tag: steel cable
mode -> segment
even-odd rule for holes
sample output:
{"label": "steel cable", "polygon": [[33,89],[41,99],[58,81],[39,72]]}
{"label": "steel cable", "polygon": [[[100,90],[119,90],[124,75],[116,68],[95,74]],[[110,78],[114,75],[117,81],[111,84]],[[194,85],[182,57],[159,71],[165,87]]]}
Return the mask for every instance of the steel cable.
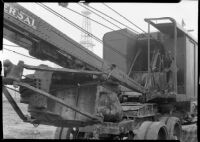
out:
{"label": "steel cable", "polygon": [[100,25],[108,29],[113,30],[115,30],[111,28],[99,22],[98,22],[95,20],[80,13],[79,13],[72,9],[67,7],[64,7],[67,9],[79,15],[87,18]]}
{"label": "steel cable", "polygon": [[[105,6],[113,11],[123,18],[134,26],[141,30],[141,31],[144,33],[140,35],[143,36],[147,37],[149,36],[145,34],[149,34],[146,32],[138,26],[129,20],[124,16],[122,15],[118,12],[104,3],[102,4],[105,5]],[[150,37],[150,38],[156,40],[151,34]]]}
{"label": "steel cable", "polygon": [[[113,20],[118,23],[119,23],[129,29],[138,34],[140,33],[130,27],[115,19],[110,16],[108,16],[108,15],[104,13],[99,10],[97,10],[97,9],[93,7],[88,5],[88,7],[96,11],[109,18]],[[81,5],[81,6],[86,8],[86,7]],[[80,5],[80,4],[79,3],[79,5]]]}
{"label": "steel cable", "polygon": [[[97,41],[101,43],[102,45],[103,43],[103,41],[94,35],[89,32],[88,32],[73,22],[67,18],[63,16],[54,10],[45,5],[41,3],[36,3],[48,11],[57,16],[63,20],[67,22],[73,26],[77,28],[83,32],[89,35]],[[104,45],[106,46],[103,47],[109,48],[115,52],[116,53],[120,55],[125,58],[127,58],[126,56],[114,48],[110,46],[107,44],[105,45],[105,42]]]}
{"label": "steel cable", "polygon": [[[5,50],[13,52],[22,56],[27,57],[33,59],[37,59],[37,60],[39,59],[29,56],[25,55],[21,53],[8,49],[4,47],[3,49],[5,49]],[[7,46],[8,46],[8,45],[7,44]],[[19,45],[19,47],[20,47],[20,46]]]}
{"label": "steel cable", "polygon": [[[81,5],[81,4],[77,4],[91,12],[100,17],[106,21],[110,23],[121,30],[124,30],[122,28],[111,22],[105,18],[93,11],[84,6]],[[95,22],[101,25],[105,25],[94,20],[93,19],[83,15],[73,10],[73,13],[74,12],[80,15],[88,18],[89,19],[90,19]],[[119,31],[115,31],[121,35],[125,36],[129,38],[131,37],[126,34],[120,33]],[[109,28],[111,27],[107,27],[110,29],[114,31],[116,30]],[[71,9],[67,7],[66,8],[72,11],[72,9]]]}
{"label": "steel cable", "polygon": [[104,3],[101,3],[108,8],[116,13],[122,17],[127,21],[139,29],[143,32],[146,33],[145,31],[135,24],[129,20],[124,16],[122,15],[118,12]]}

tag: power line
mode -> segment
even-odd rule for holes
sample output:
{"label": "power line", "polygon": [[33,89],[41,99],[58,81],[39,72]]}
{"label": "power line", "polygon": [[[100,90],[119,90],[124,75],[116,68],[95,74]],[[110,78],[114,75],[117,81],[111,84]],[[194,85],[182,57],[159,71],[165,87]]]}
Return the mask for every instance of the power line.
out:
{"label": "power line", "polygon": [[[102,4],[105,5],[105,6],[113,11],[126,20],[133,25],[139,29],[143,32],[145,33],[140,35],[143,36],[148,37],[148,35],[145,35],[148,33],[146,32],[138,26],[129,20],[124,16],[122,15],[118,12],[110,7],[104,3]],[[156,40],[154,37],[153,38],[151,34],[150,37],[151,38]]]}
{"label": "power line", "polygon": [[[111,19],[118,23],[119,23],[129,29],[138,34],[140,33],[130,27],[115,19],[110,16],[108,16],[108,15],[104,13],[99,10],[98,10],[95,8],[91,6],[87,5],[87,6],[96,11]],[[84,5],[83,7],[85,7]]]}
{"label": "power line", "polygon": [[108,8],[116,13],[123,18],[136,27],[145,33],[147,33],[145,31],[135,24],[129,20],[124,16],[122,15],[118,12],[104,3],[101,3]]}
{"label": "power line", "polygon": [[24,48],[21,46],[15,45],[3,44],[3,45],[11,47],[19,47]]}
{"label": "power line", "polygon": [[[75,13],[79,15],[87,18],[97,23],[98,24],[99,24],[111,30],[116,31],[115,30],[111,28],[99,22],[98,22],[95,20],[91,18],[79,13],[74,10],[71,9],[67,7],[64,7]],[[131,38],[126,34],[124,34],[118,31],[115,32],[119,33],[121,35],[125,36],[129,38]],[[103,19],[111,23],[112,25],[113,23],[111,22],[106,19]],[[116,26],[122,30],[119,26],[116,25]],[[93,12],[92,10],[91,12]],[[103,16],[102,18],[104,18]],[[99,16],[100,16],[100,15],[99,14]],[[116,24],[114,24],[114,25],[115,25]]]}
{"label": "power line", "polygon": [[[60,18],[70,24],[78,29],[83,32],[88,34],[89,35],[97,41],[101,43],[102,45],[103,43],[103,41],[91,33],[88,32],[73,22],[67,18],[63,16],[54,10],[45,5],[41,3],[36,3],[48,11]],[[106,44],[106,46],[104,47],[109,48],[123,57],[126,58],[126,56],[114,48],[110,46],[109,45],[104,42],[104,44]]]}
{"label": "power line", "polygon": [[12,45],[4,44],[2,45],[13,47],[20,47],[22,46]]}
{"label": "power line", "polygon": [[41,3],[36,3],[51,13],[55,15],[60,18],[66,22],[67,22],[80,30],[83,31],[89,35],[95,38],[97,39],[95,40],[102,42],[101,40],[92,34],[86,31],[82,28],[70,20],[58,13],[54,10],[45,5]]}
{"label": "power line", "polygon": [[122,28],[108,20],[102,16],[95,12],[84,6],[78,3],[77,4],[91,12],[100,17],[106,21],[110,23],[116,27],[120,29]]}
{"label": "power line", "polygon": [[[20,40],[12,39],[13,44],[14,43],[18,43],[21,44],[19,43],[23,44],[23,46],[32,46],[32,44],[30,44],[24,41]],[[11,45],[14,47],[15,47],[15,45]],[[17,46],[18,46],[18,45],[17,44]],[[20,47],[21,47],[21,46],[20,46]]]}
{"label": "power line", "polygon": [[67,9],[73,12],[78,14],[79,15],[87,18],[93,21],[94,22],[95,22],[100,25],[101,25],[106,28],[111,30],[115,30],[101,23],[96,21],[97,20],[93,20],[93,19],[82,14],[77,12],[74,10],[67,7],[64,7]]}
{"label": "power line", "polygon": [[[33,59],[37,59],[37,60],[39,59],[29,56],[25,55],[15,51],[8,49],[4,47],[3,49],[5,49],[5,50],[13,52],[22,56],[27,57]],[[8,45],[7,44],[7,46],[8,46]]]}

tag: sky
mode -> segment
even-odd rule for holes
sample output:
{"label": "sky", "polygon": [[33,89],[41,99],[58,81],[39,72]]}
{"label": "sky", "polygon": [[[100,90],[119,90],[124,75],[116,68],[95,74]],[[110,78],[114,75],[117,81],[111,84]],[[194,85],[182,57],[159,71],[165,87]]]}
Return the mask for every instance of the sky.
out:
{"label": "sky", "polygon": [[[182,1],[179,3],[167,3],[163,4],[159,3],[105,3],[114,9],[131,21],[133,22],[145,31],[147,31],[147,24],[144,20],[144,18],[170,17],[174,18],[180,25],[183,19],[186,24],[184,28],[187,30],[193,29],[194,31],[189,33],[195,38],[198,39],[198,1]],[[81,36],[81,32],[77,29],[72,26],[41,7],[35,3],[18,3],[53,26],[74,40],[80,43]],[[47,61],[42,61],[28,58],[6,50],[0,51],[0,55],[1,60],[9,59],[15,64],[17,64],[19,60],[23,60],[27,64],[33,65],[46,64],[50,66],[55,67],[56,65]],[[53,9],[62,15],[74,22],[81,27],[82,23],[83,17],[76,14],[72,12],[65,8],[58,6],[58,3],[42,3]],[[128,22],[112,11],[107,8],[101,3],[90,3],[91,6],[101,11],[114,18],[135,30],[141,33],[141,31]],[[104,34],[111,31],[111,30],[105,28],[91,21],[91,25],[92,33],[99,38],[102,39]],[[101,18],[91,13],[91,18],[113,29],[118,30],[115,26],[105,21]],[[94,40],[92,41],[95,45],[93,48],[93,52],[102,58],[102,45]],[[27,51],[20,47],[12,47],[3,45],[3,48],[5,48],[19,52],[29,56]],[[76,3],[69,3],[68,7],[80,13],[84,9]],[[12,43],[5,39],[3,39],[3,44],[16,45]],[[126,27],[115,22],[113,22],[122,28]],[[31,73],[30,71],[25,70],[24,74]],[[155,29],[151,28],[152,32]]]}

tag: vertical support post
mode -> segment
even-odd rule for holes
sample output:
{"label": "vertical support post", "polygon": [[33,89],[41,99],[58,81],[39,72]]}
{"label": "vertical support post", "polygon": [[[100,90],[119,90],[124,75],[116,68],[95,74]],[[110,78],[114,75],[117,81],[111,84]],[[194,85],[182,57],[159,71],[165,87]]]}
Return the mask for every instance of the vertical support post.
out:
{"label": "vertical support post", "polygon": [[7,90],[5,86],[3,86],[3,92],[5,96],[9,102],[10,104],[13,108],[19,117],[25,122],[27,121],[27,117],[26,117],[18,106],[14,99],[12,97],[8,90]]}
{"label": "vertical support post", "polygon": [[150,23],[148,21],[148,74],[150,75],[151,68],[150,67]]}
{"label": "vertical support post", "polygon": [[174,68],[173,66],[174,70],[174,90],[176,94],[177,92],[177,70],[176,63],[177,65],[176,59],[177,59],[176,55],[177,41],[177,33],[176,22],[174,22]]}
{"label": "vertical support post", "polygon": [[[76,98],[75,107],[78,107],[79,94],[79,89],[80,89],[79,85],[76,89]],[[74,120],[76,120],[76,116],[77,112],[75,111],[73,112],[75,112],[74,116]]]}

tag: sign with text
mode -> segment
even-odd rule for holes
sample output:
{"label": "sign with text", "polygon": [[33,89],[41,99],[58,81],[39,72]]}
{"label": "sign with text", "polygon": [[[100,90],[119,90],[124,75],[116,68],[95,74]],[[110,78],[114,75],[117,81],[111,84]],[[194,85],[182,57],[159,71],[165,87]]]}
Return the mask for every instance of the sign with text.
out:
{"label": "sign with text", "polygon": [[4,6],[4,12],[19,20],[25,24],[35,29],[36,29],[35,23],[35,19],[26,14],[19,9],[15,8],[14,6],[7,3],[5,3]]}

